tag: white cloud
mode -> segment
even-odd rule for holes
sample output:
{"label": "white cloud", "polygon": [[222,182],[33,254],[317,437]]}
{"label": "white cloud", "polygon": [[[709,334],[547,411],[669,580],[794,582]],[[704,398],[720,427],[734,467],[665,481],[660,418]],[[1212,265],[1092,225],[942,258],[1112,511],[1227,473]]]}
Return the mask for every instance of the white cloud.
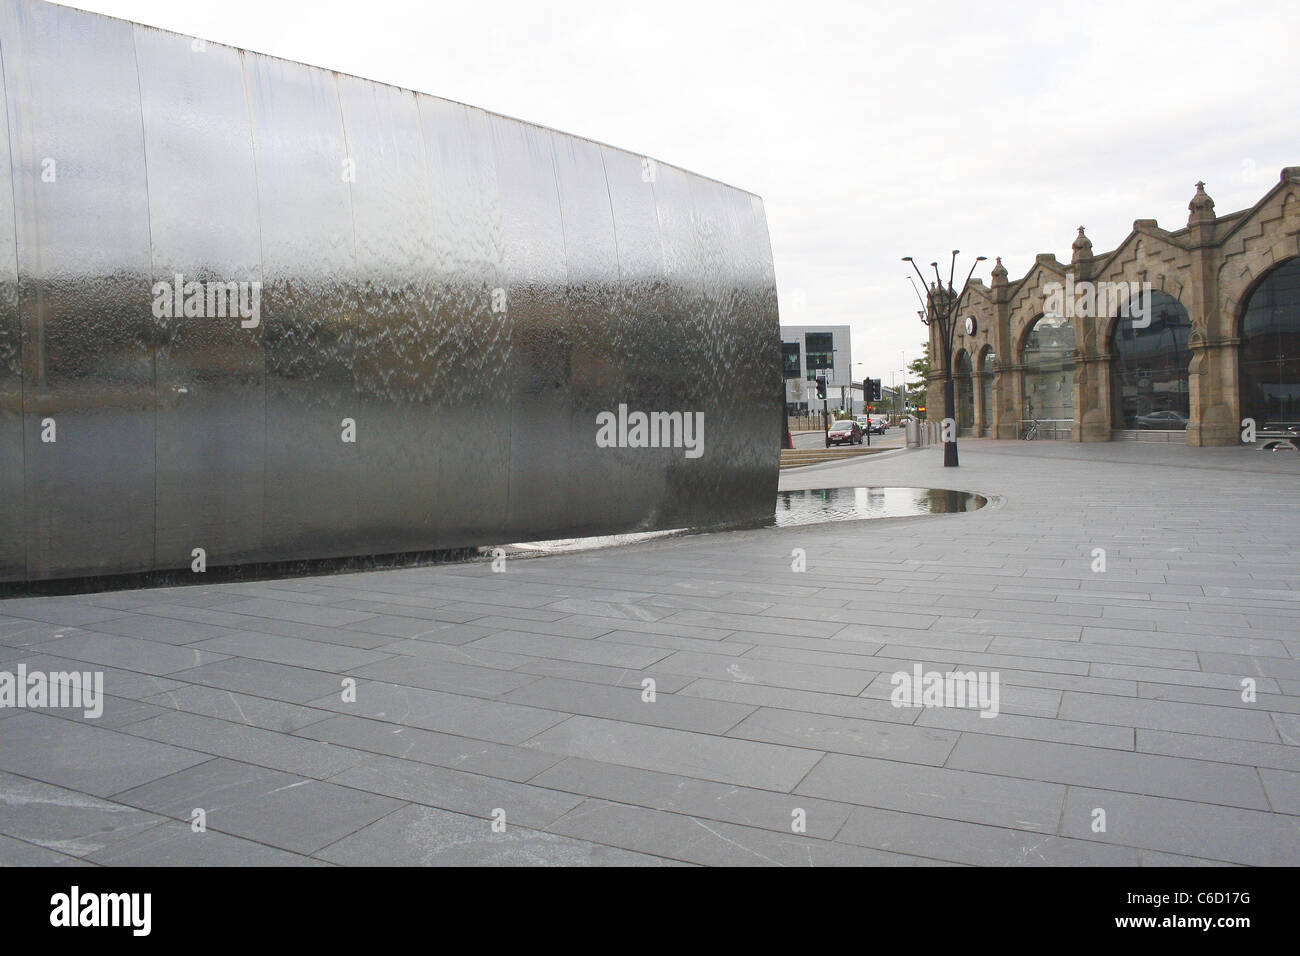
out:
{"label": "white cloud", "polygon": [[268,0],[85,0],[78,6],[432,93],[641,152],[758,193],[765,199],[780,291],[801,290],[816,321],[853,325],[856,358],[886,380],[902,349],[914,358],[924,337],[902,255],[945,261],[954,247],[972,255],[1001,256],[1014,278],[1042,250],[1067,260],[1077,225],[1085,224],[1098,252],[1121,242],[1135,218],[1155,218],[1170,229],[1184,225],[1195,180],[1204,178],[1221,214],[1250,205],[1272,185],[1281,166],[1300,163],[1300,91],[1294,78],[1294,37],[1300,34],[1300,6],[1281,0],[1261,2],[1100,0],[1083,6],[1012,0],[996,5],[928,2],[882,6],[849,0],[776,3],[657,0],[653,3],[370,0],[365,3]]}

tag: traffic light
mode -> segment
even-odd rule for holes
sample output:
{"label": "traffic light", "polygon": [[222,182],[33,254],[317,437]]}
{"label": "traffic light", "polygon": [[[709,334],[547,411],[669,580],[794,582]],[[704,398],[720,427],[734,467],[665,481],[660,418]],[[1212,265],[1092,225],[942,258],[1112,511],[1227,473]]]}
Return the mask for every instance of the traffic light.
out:
{"label": "traffic light", "polygon": [[820,375],[816,377],[816,395],[818,399],[827,399],[827,381],[825,375]]}
{"label": "traffic light", "polygon": [[877,379],[875,380],[871,380],[872,392],[871,398],[876,401],[882,400],[882,393],[881,380]]}

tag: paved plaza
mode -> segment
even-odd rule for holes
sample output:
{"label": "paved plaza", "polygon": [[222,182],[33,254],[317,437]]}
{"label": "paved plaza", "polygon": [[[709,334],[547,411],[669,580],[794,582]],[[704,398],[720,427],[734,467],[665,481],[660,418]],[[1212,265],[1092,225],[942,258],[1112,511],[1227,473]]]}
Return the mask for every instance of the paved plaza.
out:
{"label": "paved plaza", "polygon": [[[962,441],[960,469],[942,469],[942,450],[899,451],[783,473],[782,489],[875,485],[957,488],[991,496],[988,507],[968,513],[685,536],[599,550],[468,563],[415,569],[0,601],[0,670],[103,672],[104,711],[0,708],[0,864],[1090,865],[1300,864],[1300,455],[1161,444]],[[998,716],[967,706],[895,707],[892,674],[922,672],[997,674]]]}

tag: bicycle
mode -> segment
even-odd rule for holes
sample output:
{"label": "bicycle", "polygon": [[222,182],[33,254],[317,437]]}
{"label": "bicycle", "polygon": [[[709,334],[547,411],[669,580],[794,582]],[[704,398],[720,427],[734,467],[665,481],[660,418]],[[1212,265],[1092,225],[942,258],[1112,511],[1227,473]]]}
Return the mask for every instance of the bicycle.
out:
{"label": "bicycle", "polygon": [[1031,420],[1031,422],[1026,426],[1022,435],[1022,440],[1037,440],[1039,432],[1039,422],[1036,420]]}

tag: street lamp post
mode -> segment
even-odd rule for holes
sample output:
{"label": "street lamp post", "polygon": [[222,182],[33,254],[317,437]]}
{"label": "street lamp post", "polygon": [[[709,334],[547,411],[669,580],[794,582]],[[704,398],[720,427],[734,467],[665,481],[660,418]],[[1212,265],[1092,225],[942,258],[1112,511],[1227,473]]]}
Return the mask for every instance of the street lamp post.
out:
{"label": "street lamp post", "polygon": [[[959,463],[956,434],[955,389],[953,376],[952,357],[957,316],[960,304],[967,291],[971,277],[979,262],[987,260],[982,256],[977,256],[959,293],[954,287],[955,261],[960,250],[953,250],[948,284],[944,285],[936,262],[931,262],[937,281],[929,284],[928,293],[923,302],[922,323],[936,330],[944,368],[943,396],[945,425],[951,421],[951,441],[944,441],[944,467],[957,467]],[[924,286],[928,283],[911,256],[901,259],[910,263]]]}
{"label": "street lamp post", "polygon": [[823,368],[824,383],[823,388],[823,418],[825,447],[830,448],[829,433],[829,420],[828,399],[830,387],[830,379],[834,369],[835,354],[839,351],[832,347],[830,365]]}

